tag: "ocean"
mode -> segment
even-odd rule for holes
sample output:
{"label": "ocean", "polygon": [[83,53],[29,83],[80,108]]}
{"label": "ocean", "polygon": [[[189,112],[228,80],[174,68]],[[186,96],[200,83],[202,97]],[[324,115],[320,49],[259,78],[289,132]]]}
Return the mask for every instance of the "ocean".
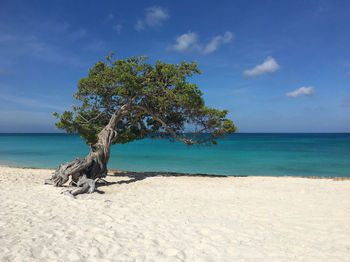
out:
{"label": "ocean", "polygon": [[[112,146],[112,150],[108,168],[132,171],[155,171],[243,176],[297,176],[350,177],[350,134],[285,134],[268,133],[258,134],[237,133],[218,140],[219,144],[215,146],[187,146],[178,142],[173,143],[166,140],[154,139],[146,139],[122,145],[118,144]],[[24,167],[51,168],[57,168],[60,163],[71,161],[78,157],[83,157],[89,152],[89,148],[78,135],[56,134],[0,134],[0,165]]]}

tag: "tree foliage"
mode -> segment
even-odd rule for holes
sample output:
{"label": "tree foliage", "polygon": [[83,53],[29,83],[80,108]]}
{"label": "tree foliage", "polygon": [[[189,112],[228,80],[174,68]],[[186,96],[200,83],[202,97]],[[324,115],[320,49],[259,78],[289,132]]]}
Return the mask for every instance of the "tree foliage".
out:
{"label": "tree foliage", "polygon": [[[220,110],[206,107],[200,89],[194,84],[187,80],[196,74],[202,74],[195,62],[188,63],[184,61],[180,64],[169,64],[158,61],[153,65],[146,63],[146,57],[142,56],[123,59],[113,59],[112,53],[107,57],[105,62],[99,61],[90,70],[88,76],[81,79],[78,84],[78,90],[73,96],[78,102],[77,106],[72,106],[72,111],[66,111],[61,114],[53,113],[59,119],[55,126],[69,133],[78,133],[88,143],[93,144],[97,142],[99,132],[110,123],[113,115],[120,111],[122,114],[112,126],[118,135],[114,143],[125,143],[147,137],[156,138],[166,138],[173,141],[178,140],[190,145],[197,143],[216,143],[216,139],[227,133],[236,132],[236,128],[230,119],[226,118],[227,110]],[[192,133],[184,133],[190,129]],[[122,108],[127,110],[121,111]]]}

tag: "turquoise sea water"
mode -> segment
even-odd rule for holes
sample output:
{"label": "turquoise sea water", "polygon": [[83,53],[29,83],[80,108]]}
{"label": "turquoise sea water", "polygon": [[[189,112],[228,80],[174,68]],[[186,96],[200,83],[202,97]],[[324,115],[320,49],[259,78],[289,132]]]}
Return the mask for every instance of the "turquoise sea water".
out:
{"label": "turquoise sea water", "polygon": [[[190,147],[178,142],[172,143],[166,140],[146,139],[123,145],[113,145],[108,169],[116,169],[134,171],[159,171],[232,175],[305,176],[350,177],[350,134],[242,134],[238,133],[219,140],[219,146],[194,146]],[[88,153],[89,149],[78,135],[54,134],[0,134],[0,165],[48,168],[56,168],[60,163],[70,161],[78,157],[83,157]]]}

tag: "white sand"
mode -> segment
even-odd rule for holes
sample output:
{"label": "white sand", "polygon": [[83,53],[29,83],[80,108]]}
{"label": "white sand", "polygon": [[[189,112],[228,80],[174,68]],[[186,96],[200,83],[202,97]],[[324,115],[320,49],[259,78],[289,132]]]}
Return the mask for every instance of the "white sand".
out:
{"label": "white sand", "polygon": [[228,178],[194,177],[147,177],[141,181],[126,177],[107,177],[108,181],[115,182],[130,181],[130,183],[117,183],[99,188],[104,194],[79,195],[76,200],[59,193],[65,189],[43,185],[44,179],[51,176],[52,170],[23,169],[0,167],[0,261],[179,261],[350,261],[350,181],[335,181],[328,179],[282,178],[264,177]]}

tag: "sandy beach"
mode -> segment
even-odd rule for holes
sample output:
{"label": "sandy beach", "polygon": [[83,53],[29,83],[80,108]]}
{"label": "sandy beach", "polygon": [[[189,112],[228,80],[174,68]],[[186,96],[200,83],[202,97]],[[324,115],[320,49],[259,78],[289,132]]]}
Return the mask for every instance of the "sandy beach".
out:
{"label": "sandy beach", "polygon": [[62,194],[68,188],[57,188],[43,184],[44,179],[51,176],[52,170],[0,167],[0,261],[213,261],[350,261],[350,180],[261,177],[222,177],[147,175],[138,174],[111,175],[106,178],[110,185],[99,187],[98,193],[79,195],[76,200]]}

